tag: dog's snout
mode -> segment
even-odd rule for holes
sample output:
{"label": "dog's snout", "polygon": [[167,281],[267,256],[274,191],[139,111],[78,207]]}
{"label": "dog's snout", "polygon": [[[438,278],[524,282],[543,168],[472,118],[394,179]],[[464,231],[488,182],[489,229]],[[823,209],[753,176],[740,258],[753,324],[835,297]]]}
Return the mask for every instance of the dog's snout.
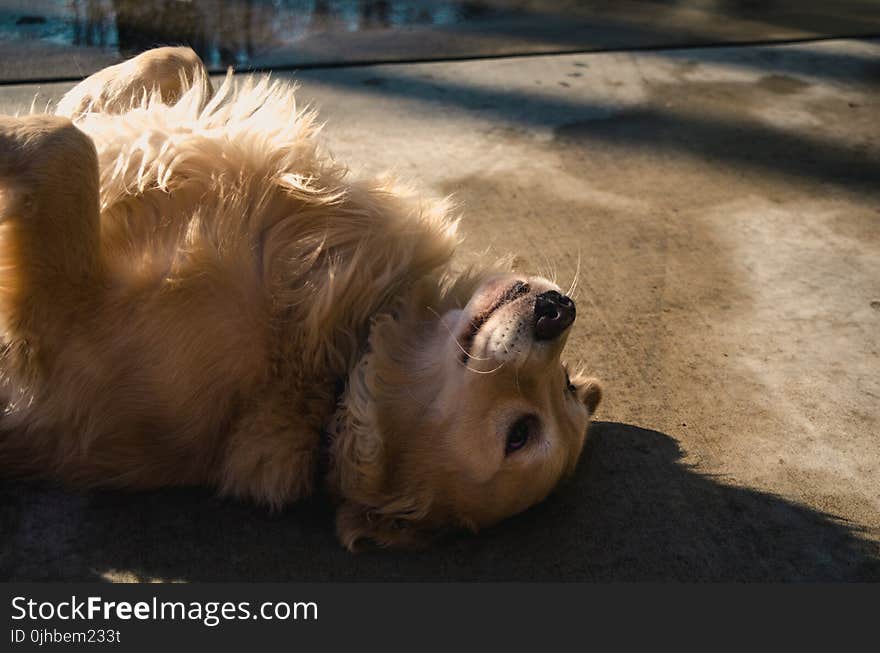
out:
{"label": "dog's snout", "polygon": [[570,298],[554,290],[539,294],[536,298],[534,311],[535,317],[535,339],[540,340],[551,340],[560,336],[574,321],[576,314],[575,304]]}

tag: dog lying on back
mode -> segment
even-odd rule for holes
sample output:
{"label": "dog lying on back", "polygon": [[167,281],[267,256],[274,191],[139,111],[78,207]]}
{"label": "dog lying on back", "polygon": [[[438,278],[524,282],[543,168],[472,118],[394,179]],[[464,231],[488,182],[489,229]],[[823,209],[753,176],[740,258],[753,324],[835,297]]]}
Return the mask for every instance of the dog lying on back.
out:
{"label": "dog lying on back", "polygon": [[595,380],[569,377],[559,358],[575,315],[575,304],[548,280],[489,267],[454,276],[448,268],[458,237],[447,203],[425,201],[390,179],[355,180],[317,148],[313,114],[297,109],[291,88],[279,83],[226,81],[214,95],[202,61],[186,48],[160,48],[93,75],[63,97],[55,114],[0,118],[0,391],[5,409],[0,424],[0,466],[5,472],[55,478],[75,486],[137,488],[200,484],[277,507],[304,497],[321,481],[338,500],[337,531],[347,548],[367,539],[382,545],[415,545],[451,528],[480,529],[542,500],[577,461],[601,392]]}

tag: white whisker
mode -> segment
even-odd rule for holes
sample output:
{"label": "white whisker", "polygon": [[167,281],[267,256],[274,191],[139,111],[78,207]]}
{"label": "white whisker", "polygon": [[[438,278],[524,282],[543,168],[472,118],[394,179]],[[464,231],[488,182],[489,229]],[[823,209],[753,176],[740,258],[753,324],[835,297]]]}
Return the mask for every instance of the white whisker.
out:
{"label": "white whisker", "polygon": [[458,361],[466,370],[478,374],[492,374],[500,370],[505,364],[505,362],[501,362],[498,366],[490,370],[485,371],[479,370],[474,369],[470,367],[465,363]]}
{"label": "white whisker", "polygon": [[546,254],[547,253],[542,252],[541,255],[544,260],[546,267],[542,268],[542,272],[539,272],[540,276],[548,279],[555,283],[555,276],[554,267],[551,261]]}
{"label": "white whisker", "polygon": [[577,288],[580,276],[581,258],[580,250],[579,250],[577,259],[576,268],[572,282],[566,295],[572,297]]}
{"label": "white whisker", "polygon": [[477,357],[468,352],[460,343],[456,335],[448,325],[443,322],[441,317],[437,311],[428,305],[427,309],[437,317],[440,322],[449,333],[456,345],[463,354],[469,358],[477,361],[490,360],[490,357]]}

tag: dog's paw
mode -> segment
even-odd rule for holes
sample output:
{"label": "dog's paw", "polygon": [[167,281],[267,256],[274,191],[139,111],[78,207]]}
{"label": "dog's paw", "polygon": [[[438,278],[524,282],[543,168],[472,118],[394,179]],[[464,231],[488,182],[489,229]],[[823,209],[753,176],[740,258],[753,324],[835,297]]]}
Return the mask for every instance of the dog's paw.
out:
{"label": "dog's paw", "polygon": [[27,213],[45,182],[54,180],[57,186],[63,186],[63,180],[78,169],[82,153],[93,151],[92,141],[66,118],[48,115],[30,115],[22,117],[0,116],[0,220],[4,221]]}
{"label": "dog's paw", "polygon": [[173,104],[192,84],[200,83],[205,85],[204,102],[210,99],[212,95],[204,63],[192,49],[187,47],[162,47],[149,50],[133,58],[95,73],[77,85],[62,98],[56,108],[56,114],[76,120],[89,112],[116,114],[123,113],[140,104],[148,97],[153,97],[166,104]]}

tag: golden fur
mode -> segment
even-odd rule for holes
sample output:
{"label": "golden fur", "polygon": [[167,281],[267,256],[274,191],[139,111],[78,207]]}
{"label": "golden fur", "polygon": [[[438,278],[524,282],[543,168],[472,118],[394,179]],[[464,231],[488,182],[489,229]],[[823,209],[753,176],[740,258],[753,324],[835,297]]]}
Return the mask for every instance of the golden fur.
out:
{"label": "golden fur", "polygon": [[[414,544],[451,527],[480,528],[540,501],[577,461],[590,417],[599,399],[598,385],[587,378],[568,383],[559,359],[566,335],[538,344],[526,333],[537,292],[557,287],[540,277],[528,278],[529,294],[494,311],[463,358],[461,335],[518,275],[490,268],[453,277],[449,265],[458,237],[446,202],[428,202],[391,179],[355,180],[318,148],[314,115],[297,107],[291,87],[266,79],[237,83],[230,74],[215,94],[200,59],[186,48],[160,48],[95,74],[66,95],[53,115],[0,117],[0,390],[5,408],[0,427],[0,466],[9,473],[38,474],[76,485],[144,488],[198,483],[277,507],[311,493],[317,482],[323,437],[328,443],[326,484],[339,501],[336,525],[346,547],[368,539],[383,545]],[[522,451],[507,452],[511,420],[529,414],[529,437]]]}

